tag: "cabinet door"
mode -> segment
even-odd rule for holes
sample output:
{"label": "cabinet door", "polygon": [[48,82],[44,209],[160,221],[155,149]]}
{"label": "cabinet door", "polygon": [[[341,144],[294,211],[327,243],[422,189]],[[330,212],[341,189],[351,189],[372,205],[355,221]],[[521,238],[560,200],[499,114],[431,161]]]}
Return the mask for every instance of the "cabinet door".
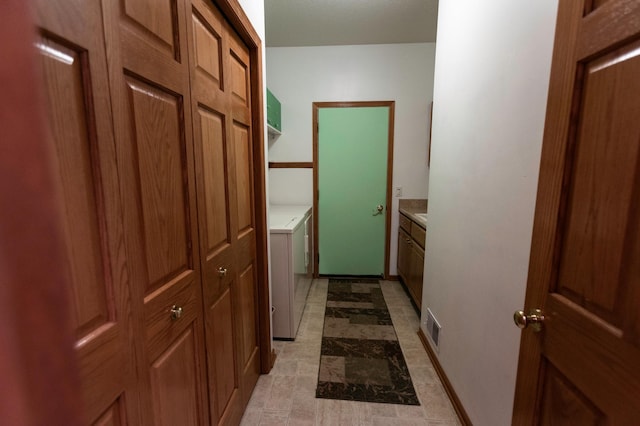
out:
{"label": "cabinet door", "polygon": [[185,0],[162,1],[142,0],[103,0],[103,5],[109,66],[110,88],[112,96],[119,172],[124,203],[124,223],[133,297],[135,348],[138,355],[138,372],[141,385],[142,423],[157,425],[188,425],[207,424],[202,302],[192,145],[191,106],[185,13],[187,9]]}
{"label": "cabinet door", "polygon": [[45,107],[54,144],[58,183],[64,208],[62,228],[65,234],[68,280],[71,285],[69,297],[70,316],[75,334],[75,348],[81,375],[83,400],[77,403],[83,407],[85,422],[93,424],[137,424],[136,373],[132,362],[134,358],[131,346],[131,298],[124,249],[120,198],[111,115],[111,102],[107,91],[108,83],[106,56],[104,45],[102,15],[99,3],[74,0],[55,2],[43,0],[34,2],[39,36],[35,44],[42,66]]}
{"label": "cabinet door", "polygon": [[421,310],[422,298],[423,277],[424,265],[424,251],[414,242],[411,248],[411,260],[410,287],[415,303],[419,310]]}
{"label": "cabinet door", "polygon": [[397,267],[399,275],[407,286],[409,286],[409,274],[410,270],[409,265],[411,256],[410,249],[411,240],[407,233],[401,228],[398,235],[398,254]]}

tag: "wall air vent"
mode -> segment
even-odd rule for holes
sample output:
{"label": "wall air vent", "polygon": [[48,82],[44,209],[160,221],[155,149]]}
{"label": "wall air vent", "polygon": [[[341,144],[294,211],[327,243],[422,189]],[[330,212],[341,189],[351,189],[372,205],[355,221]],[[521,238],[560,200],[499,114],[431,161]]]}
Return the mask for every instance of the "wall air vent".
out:
{"label": "wall air vent", "polygon": [[427,334],[433,345],[437,350],[439,343],[439,338],[441,326],[436,319],[431,310],[427,307],[427,315],[426,324]]}

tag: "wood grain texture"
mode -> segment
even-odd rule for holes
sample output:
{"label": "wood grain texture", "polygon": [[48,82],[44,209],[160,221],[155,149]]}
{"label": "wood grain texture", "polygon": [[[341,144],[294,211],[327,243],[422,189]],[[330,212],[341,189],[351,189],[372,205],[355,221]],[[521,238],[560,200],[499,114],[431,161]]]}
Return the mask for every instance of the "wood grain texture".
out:
{"label": "wood grain texture", "polygon": [[[77,401],[81,398],[78,370],[74,360],[73,342],[67,293],[70,283],[63,267],[66,261],[63,230],[60,226],[63,215],[55,182],[53,148],[44,119],[41,70],[32,49],[35,41],[30,4],[17,0],[8,0],[0,3],[0,57],[4,58],[0,71],[0,79],[3,83],[3,99],[0,105],[0,203],[0,251],[2,255],[0,273],[0,342],[3,348],[0,363],[2,382],[0,389],[0,411],[6,424],[33,425],[47,424],[53,417],[62,424],[79,425],[83,422]],[[51,392],[51,383],[57,383],[55,392]],[[38,267],[34,267],[34,259],[38,259]]]}
{"label": "wood grain texture", "polygon": [[123,412],[121,399],[119,398],[100,416],[101,417],[92,424],[95,426],[119,426],[125,424],[126,420],[126,416]]}
{"label": "wood grain texture", "polygon": [[600,4],[598,8],[580,21],[581,36],[577,43],[576,55],[578,60],[583,60],[629,41],[640,31],[640,4],[634,0],[615,0]]}
{"label": "wood grain texture", "polygon": [[567,201],[566,237],[559,272],[558,291],[567,297],[614,325],[620,326],[624,320],[624,312],[619,309],[625,296],[627,283],[620,276],[625,254],[625,237],[631,222],[636,220],[640,212],[628,209],[632,198],[637,189],[634,184],[640,151],[640,124],[636,119],[640,113],[640,102],[635,94],[640,93],[640,80],[634,77],[640,74],[640,43],[633,43],[585,65],[582,118],[578,130],[573,169],[573,185]]}
{"label": "wood grain texture", "polygon": [[[199,116],[194,116],[196,180],[199,199],[206,199],[206,205],[198,211],[199,228],[207,231],[200,234],[201,251],[207,255],[202,257],[204,304],[208,307],[205,311],[205,336],[208,348],[208,369],[211,424],[238,424],[255,383],[259,370],[247,369],[244,354],[247,332],[255,338],[250,352],[256,355],[251,358],[252,365],[260,362],[262,340],[259,341],[258,320],[260,313],[257,303],[260,285],[256,278],[254,266],[261,255],[256,252],[256,185],[258,181],[254,169],[254,157],[257,146],[255,136],[252,103],[254,82],[251,76],[251,52],[230,27],[218,9],[206,1],[192,2],[192,20],[200,22],[188,36],[191,49],[198,57],[192,63],[191,72],[193,109],[200,111]],[[207,63],[212,47],[220,48],[219,73],[222,85],[198,64]],[[204,54],[198,46],[205,30],[217,39],[217,47],[210,43]],[[242,274],[247,269],[251,270],[249,282]],[[245,298],[252,299],[248,307]]]}
{"label": "wood grain texture", "polygon": [[49,122],[57,153],[59,177],[66,212],[64,226],[67,244],[68,271],[72,284],[71,298],[73,319],[76,336],[80,338],[106,323],[109,317],[106,295],[112,283],[107,282],[102,263],[109,264],[108,253],[103,252],[101,238],[100,221],[104,222],[104,211],[98,209],[97,199],[102,193],[99,183],[99,176],[93,176],[100,171],[98,164],[92,164],[92,150],[97,150],[97,140],[94,132],[89,129],[96,111],[86,108],[85,99],[91,99],[92,93],[85,93],[87,75],[82,71],[85,67],[82,54],[50,39],[42,37],[37,43],[43,66]]}
{"label": "wood grain texture", "polygon": [[[545,125],[541,158],[541,164],[537,195],[525,304],[524,311],[543,306],[553,272],[553,254],[555,250],[558,215],[560,208],[564,166],[566,162],[566,152],[564,144],[570,133],[570,118],[578,112],[572,110],[574,98],[579,98],[579,91],[574,87],[573,79],[577,73],[576,65],[573,61],[573,50],[578,38],[579,22],[574,16],[583,14],[583,2],[569,2],[558,9],[557,24],[557,34],[562,33],[562,37],[556,36],[552,58],[551,77],[545,122],[553,125]],[[524,333],[521,339],[513,417],[512,421],[514,425],[529,425],[538,423],[537,407],[541,390],[538,386],[539,371],[542,366],[540,334]]]}
{"label": "wood grain texture", "polygon": [[250,143],[248,129],[234,123],[233,136],[235,152],[236,191],[237,213],[237,230],[240,235],[253,226],[253,209],[252,160]]}
{"label": "wood grain texture", "polygon": [[[103,1],[103,6],[110,83],[119,172],[124,210],[124,223],[127,258],[131,274],[133,332],[136,337],[131,344],[135,351],[141,415],[136,423],[146,425],[155,424],[154,413],[158,413],[158,403],[166,400],[156,396],[168,391],[161,388],[165,382],[153,379],[153,363],[171,347],[176,337],[192,329],[193,355],[182,359],[187,363],[183,368],[194,374],[194,388],[175,388],[177,401],[193,398],[192,405],[178,404],[161,408],[168,418],[196,419],[201,424],[209,423],[207,401],[200,261],[197,218],[189,56],[187,52],[189,20],[185,17],[188,7],[186,0],[140,3],[147,6],[148,19],[156,19],[170,9],[170,22],[159,18],[157,22],[166,27],[160,30],[149,22],[133,22],[121,2]],[[173,38],[173,54],[167,51],[165,41],[155,34],[170,34]],[[172,322],[170,311],[173,305],[184,308],[182,317]],[[194,408],[195,412],[182,412]]]}
{"label": "wood grain texture", "polygon": [[424,271],[424,262],[425,254],[423,249],[418,245],[416,240],[412,240],[414,241],[410,248],[409,280],[409,285],[410,293],[412,294],[414,303],[418,312],[421,312]]}
{"label": "wood grain texture", "polygon": [[[43,35],[55,34],[42,47],[64,64],[71,58],[70,72],[49,68],[49,75],[56,78],[67,105],[75,106],[74,117],[66,121],[72,126],[58,133],[78,142],[76,151],[61,151],[63,181],[72,182],[77,176],[83,179],[75,189],[68,182],[68,200],[84,200],[84,214],[74,211],[69,216],[69,223],[76,221],[67,234],[75,252],[87,252],[95,260],[73,266],[75,275],[88,278],[104,275],[105,295],[91,292],[76,298],[89,302],[77,308],[77,323],[92,323],[92,312],[101,312],[95,325],[91,325],[78,345],[82,373],[93,374],[93,380],[85,380],[96,400],[87,399],[91,421],[109,424],[152,424],[152,410],[161,406],[163,418],[180,418],[181,409],[188,409],[186,422],[195,417],[200,424],[209,423],[203,382],[201,300],[199,247],[192,243],[198,231],[196,218],[191,115],[191,87],[187,49],[190,3],[184,0],[153,2],[147,0],[105,1],[101,4],[71,0],[64,2],[43,2],[35,9],[40,20],[47,23]],[[220,1],[222,6],[249,46],[248,51],[234,45],[234,56],[244,67],[245,79],[244,110],[234,106],[234,120],[247,128],[251,144],[249,155],[257,158],[258,166],[249,170],[256,175],[252,189],[256,194],[254,217],[255,229],[245,232],[238,245],[241,253],[253,252],[254,284],[260,305],[260,340],[265,343],[260,351],[269,354],[264,358],[263,369],[270,370],[270,349],[266,247],[266,216],[261,81],[261,42],[236,1]],[[193,369],[193,394],[182,400],[192,404],[173,407],[156,396],[167,391],[149,365],[150,360],[172,348],[172,338],[187,329],[193,330],[193,356],[182,356],[186,368]],[[220,40],[203,25],[197,28],[203,55],[198,71],[216,81],[215,44]],[[145,227],[157,228],[156,239],[151,258],[145,252]],[[163,266],[169,273],[161,277],[152,289],[145,288],[150,271]],[[176,322],[166,322],[172,301],[183,305],[185,314]],[[156,137],[162,143],[171,144],[170,154],[154,152],[152,139]],[[133,93],[126,85],[133,80],[150,93]],[[115,127],[115,144],[94,138],[112,134],[111,125]],[[116,392],[132,384],[137,388],[132,396]],[[175,231],[177,222],[183,224],[184,243]],[[159,224],[165,220],[171,231],[163,236]],[[77,159],[77,170],[66,166],[68,159]],[[182,189],[183,200],[175,199],[178,181]],[[136,114],[135,101],[143,105],[144,114]],[[105,56],[109,58],[109,83],[106,79]],[[187,268],[170,269],[186,259]],[[98,84],[103,90],[89,90],[90,83]],[[101,299],[109,301],[105,310],[97,301]],[[119,199],[124,200],[124,213],[120,214]],[[148,207],[154,204],[164,204],[164,210]],[[163,257],[171,260],[165,264],[156,261]],[[256,255],[257,237],[262,250]],[[126,361],[136,361],[136,366],[125,365]],[[83,362],[91,354],[93,362]],[[104,401],[109,400],[111,405],[105,409]],[[86,230],[88,238],[79,237]],[[103,28],[106,40],[100,38]]]}
{"label": "wood grain texture", "polygon": [[[205,314],[205,337],[207,348],[209,391],[209,411],[212,424],[237,423],[242,415],[241,390],[237,334],[241,331],[236,324],[237,306],[235,247],[237,221],[235,203],[235,150],[233,142],[233,118],[229,89],[192,67],[191,76],[194,88],[192,100],[194,107],[207,111],[194,119],[194,127],[202,130],[196,133],[196,180],[199,198],[207,200],[206,208],[198,211],[200,228],[208,232],[200,234],[200,245],[207,256],[202,258],[204,303],[206,307]],[[198,18],[206,27],[219,36],[220,56],[220,74],[222,82],[230,82],[227,50],[229,49],[228,28],[219,12],[205,2],[193,2],[192,6],[194,19]],[[197,43],[198,33],[194,31],[190,36],[190,47]],[[227,272],[222,276],[218,273],[221,268]],[[196,55],[201,56],[200,50],[196,50]]]}
{"label": "wood grain texture", "polygon": [[188,328],[179,335],[153,363],[151,367],[151,386],[153,394],[153,422],[157,425],[198,425],[204,423],[199,417],[198,400],[197,396],[199,384],[198,374],[195,367],[198,362],[196,353],[195,330]]}
{"label": "wood grain texture", "polygon": [[35,5],[41,36],[36,46],[41,59],[51,136],[54,142],[58,180],[63,196],[67,264],[72,282],[72,310],[75,314],[76,336],[76,351],[82,383],[84,414],[86,421],[93,422],[118,398],[122,398],[120,412],[124,421],[133,421],[138,414],[133,356],[129,343],[132,338],[130,327],[131,298],[129,276],[126,259],[118,174],[109,93],[103,89],[109,86],[100,5],[78,1],[52,2],[39,1]]}
{"label": "wood grain texture", "polygon": [[136,23],[150,35],[154,36],[156,43],[153,44],[166,50],[172,54],[178,55],[180,51],[174,51],[175,45],[175,40],[178,38],[177,29],[174,22],[175,18],[176,0],[172,0],[163,2],[157,2],[153,0],[124,0],[124,11],[126,15],[131,21]]}
{"label": "wood grain texture", "polygon": [[398,234],[398,250],[397,267],[398,273],[402,280],[405,285],[408,283],[409,279],[410,263],[410,259],[411,239],[405,230],[401,228]]}
{"label": "wood grain texture", "polygon": [[212,335],[211,340],[217,349],[208,351],[208,358],[213,368],[213,376],[216,380],[210,380],[209,385],[215,400],[210,409],[216,412],[211,418],[220,418],[229,404],[238,387],[235,368],[229,368],[236,364],[236,351],[233,328],[233,314],[231,289],[228,289],[216,302],[210,309],[212,314],[207,316],[208,330]]}
{"label": "wood grain texture", "polygon": [[184,175],[186,165],[183,115],[178,98],[157,88],[132,79],[127,79],[128,93],[131,105],[134,139],[136,144],[137,176],[140,188],[140,208],[148,279],[146,291],[149,293],[186,269],[191,269],[191,257],[188,246],[191,237],[187,236],[189,211],[187,190]]}
{"label": "wood grain texture", "polygon": [[545,384],[544,397],[542,404],[541,417],[542,424],[565,425],[600,425],[603,419],[601,414],[597,408],[590,404],[588,400],[555,369],[551,369],[548,374],[548,378]]}
{"label": "wood grain texture", "polygon": [[224,131],[223,116],[213,113],[201,108],[199,112],[199,119],[201,131],[201,139],[202,149],[205,210],[206,219],[205,223],[207,240],[204,246],[207,256],[211,256],[224,244],[230,243],[228,203],[226,155],[226,135]]}
{"label": "wood grain texture", "polygon": [[195,13],[192,14],[193,34],[194,39],[192,52],[189,53],[194,56],[195,64],[196,68],[203,71],[212,81],[212,83],[220,89],[222,82],[221,75],[222,61],[221,36],[212,27],[207,21],[206,18],[200,17]]}
{"label": "wood grain texture", "polygon": [[640,291],[638,237],[640,190],[640,126],[637,122],[640,106],[637,95],[640,90],[637,76],[640,72],[640,27],[637,23],[636,3],[612,0],[601,5],[583,18],[584,3],[560,3],[542,156],[525,310],[542,308],[546,316],[543,331],[536,335],[525,329],[522,340],[513,419],[514,424],[535,424],[553,419],[561,424],[569,422],[631,424],[640,416],[640,345],[637,338],[638,322],[637,304]]}
{"label": "wood grain texture", "polygon": [[311,169],[314,167],[313,162],[269,162],[268,165],[269,168],[306,168]]}
{"label": "wood grain texture", "polygon": [[436,355],[430,345],[425,334],[420,327],[417,333],[423,346],[429,357],[439,378],[443,385],[444,389],[452,403],[460,422],[464,426],[471,426],[472,423],[461,402],[444,371]]}

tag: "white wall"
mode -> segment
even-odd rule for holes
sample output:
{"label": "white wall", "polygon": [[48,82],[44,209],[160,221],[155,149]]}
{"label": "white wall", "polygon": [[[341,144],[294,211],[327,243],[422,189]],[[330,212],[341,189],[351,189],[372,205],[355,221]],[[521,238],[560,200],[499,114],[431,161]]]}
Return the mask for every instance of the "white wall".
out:
{"label": "white wall", "polygon": [[496,0],[487,2],[457,0],[440,2],[439,11],[435,75],[432,155],[429,188],[429,217],[422,312],[429,306],[442,326],[438,359],[475,425],[509,425],[511,420],[520,336],[520,332],[512,323],[512,313],[523,306],[528,264],[557,5],[557,0],[533,1]]}
{"label": "white wall", "polygon": [[[426,198],[428,182],[427,151],[428,139],[428,107],[432,98],[435,43],[307,47],[267,48],[267,85],[282,104],[282,121],[283,135],[269,145],[269,161],[309,162],[313,161],[312,140],[312,103],[322,101],[354,101],[395,100],[394,164],[393,185],[403,187],[403,198]],[[272,169],[270,173],[270,202],[278,204],[312,204],[312,170]],[[398,211],[398,198],[393,197],[390,264],[390,274],[396,274]]]}

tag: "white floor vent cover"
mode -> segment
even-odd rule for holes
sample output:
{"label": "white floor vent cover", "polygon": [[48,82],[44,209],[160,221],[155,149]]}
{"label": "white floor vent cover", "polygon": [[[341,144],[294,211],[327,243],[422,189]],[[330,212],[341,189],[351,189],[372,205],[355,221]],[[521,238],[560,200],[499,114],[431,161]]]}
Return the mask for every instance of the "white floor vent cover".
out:
{"label": "white floor vent cover", "polygon": [[427,312],[427,318],[426,322],[427,334],[432,342],[436,348],[438,348],[439,342],[439,338],[441,327],[435,318],[431,310],[428,307]]}

